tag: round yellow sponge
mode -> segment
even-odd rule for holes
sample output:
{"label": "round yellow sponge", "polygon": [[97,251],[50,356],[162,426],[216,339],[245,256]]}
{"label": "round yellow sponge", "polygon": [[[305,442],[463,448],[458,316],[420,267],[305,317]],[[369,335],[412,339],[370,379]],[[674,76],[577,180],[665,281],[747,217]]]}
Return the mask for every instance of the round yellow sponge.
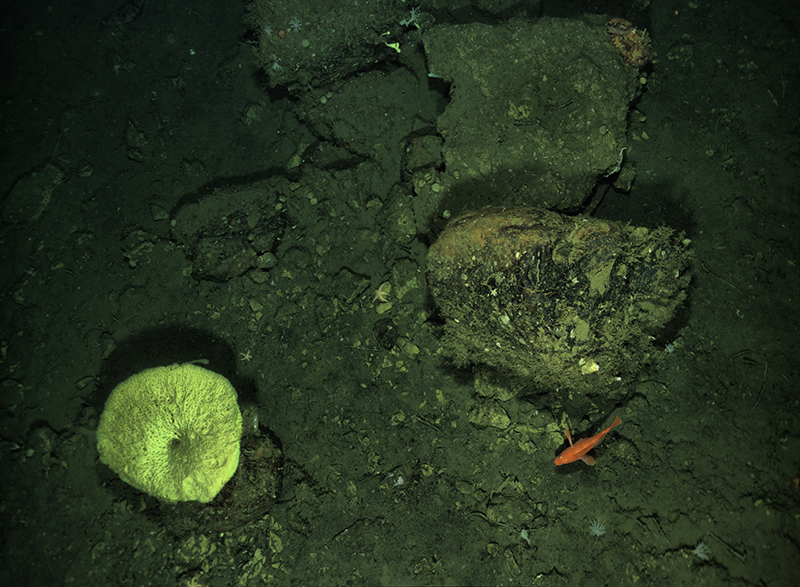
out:
{"label": "round yellow sponge", "polygon": [[223,376],[192,363],[147,369],[130,377],[115,387],[108,399],[100,420],[97,433],[99,457],[127,483],[149,494],[169,502],[188,501],[210,502],[235,473],[239,460],[242,419],[237,402],[237,394],[231,383]]}

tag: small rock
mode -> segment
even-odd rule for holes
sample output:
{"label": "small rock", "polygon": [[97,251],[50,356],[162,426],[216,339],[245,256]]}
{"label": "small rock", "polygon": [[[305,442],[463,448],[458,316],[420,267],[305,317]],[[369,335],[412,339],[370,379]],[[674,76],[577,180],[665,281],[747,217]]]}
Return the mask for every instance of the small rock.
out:
{"label": "small rock", "polygon": [[469,412],[469,421],[475,425],[485,427],[489,426],[500,429],[506,429],[510,424],[510,418],[504,409],[498,405],[493,403],[485,403],[478,406]]}

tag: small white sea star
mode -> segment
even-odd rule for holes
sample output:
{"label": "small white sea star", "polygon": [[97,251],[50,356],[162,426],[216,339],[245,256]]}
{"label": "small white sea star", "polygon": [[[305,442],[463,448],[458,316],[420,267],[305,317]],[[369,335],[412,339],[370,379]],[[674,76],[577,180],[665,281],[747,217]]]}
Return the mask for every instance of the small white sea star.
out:
{"label": "small white sea star", "polygon": [[372,302],[379,301],[385,304],[388,300],[388,296],[391,288],[390,283],[386,282],[382,284],[375,290],[374,295]]}

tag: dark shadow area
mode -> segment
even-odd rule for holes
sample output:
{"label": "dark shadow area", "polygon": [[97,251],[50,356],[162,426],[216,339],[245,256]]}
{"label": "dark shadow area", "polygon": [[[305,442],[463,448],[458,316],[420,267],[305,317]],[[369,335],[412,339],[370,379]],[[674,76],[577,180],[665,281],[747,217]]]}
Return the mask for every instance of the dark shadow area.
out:
{"label": "dark shadow area", "polygon": [[696,220],[684,203],[689,196],[684,193],[676,193],[675,186],[667,182],[644,182],[636,182],[631,192],[618,192],[612,187],[603,197],[592,216],[624,223],[651,228],[665,225],[685,234],[687,238],[694,238],[696,234]]}
{"label": "dark shadow area", "polygon": [[240,406],[243,402],[254,401],[256,392],[255,383],[252,379],[240,377],[237,373],[238,356],[228,343],[216,334],[192,327],[177,324],[163,326],[133,334],[119,344],[105,361],[97,377],[98,384],[89,403],[101,411],[107,397],[118,384],[132,375],[153,367],[197,361],[209,361],[198,364],[224,376],[232,383],[238,394]]}

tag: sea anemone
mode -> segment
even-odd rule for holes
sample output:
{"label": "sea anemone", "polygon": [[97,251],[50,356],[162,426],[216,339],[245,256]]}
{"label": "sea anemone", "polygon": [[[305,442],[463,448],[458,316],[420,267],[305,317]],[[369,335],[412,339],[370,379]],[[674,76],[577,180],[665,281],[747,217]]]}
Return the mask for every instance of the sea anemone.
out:
{"label": "sea anemone", "polygon": [[299,18],[295,17],[290,20],[289,24],[289,28],[295,33],[299,32],[302,28],[302,24]]}
{"label": "sea anemone", "polygon": [[692,552],[695,555],[701,560],[705,561],[709,560],[710,556],[710,551],[708,547],[701,541],[695,548]]}
{"label": "sea anemone", "polygon": [[605,522],[595,519],[593,519],[590,524],[590,532],[594,537],[599,537],[603,536],[606,532],[606,526]]}

